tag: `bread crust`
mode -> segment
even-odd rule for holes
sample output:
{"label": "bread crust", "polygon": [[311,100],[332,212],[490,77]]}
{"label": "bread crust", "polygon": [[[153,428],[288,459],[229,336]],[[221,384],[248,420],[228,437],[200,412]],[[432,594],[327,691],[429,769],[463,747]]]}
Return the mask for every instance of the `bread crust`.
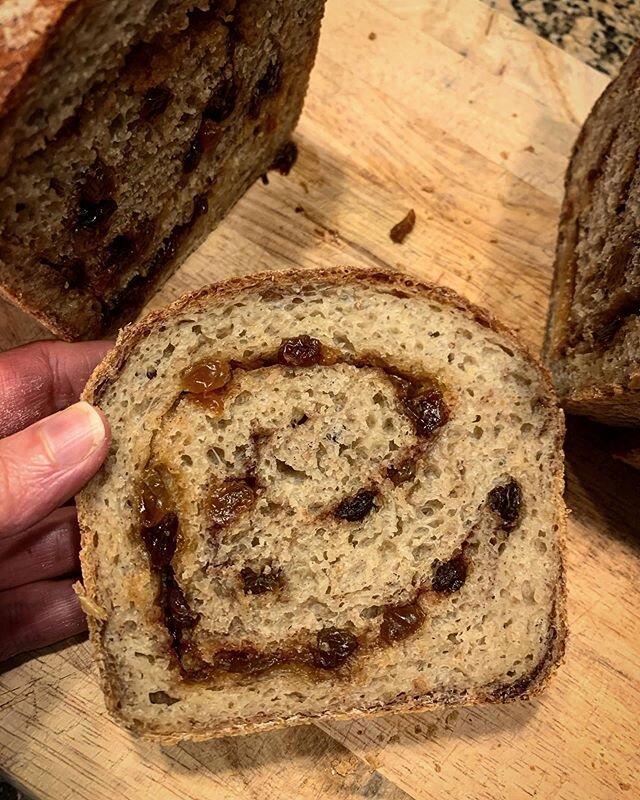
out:
{"label": "bread crust", "polygon": [[299,724],[420,710],[452,705],[467,706],[487,702],[504,702],[531,698],[542,691],[563,659],[567,634],[564,553],[567,513],[562,500],[564,481],[562,450],[564,435],[564,417],[555,400],[555,394],[549,372],[511,331],[487,312],[473,305],[450,289],[411,278],[403,274],[350,267],[258,273],[207,286],[183,296],[165,308],[152,312],[137,323],[127,326],[120,332],[115,346],[93,372],[82,395],[82,399],[98,406],[105,391],[117,378],[133,348],[153,330],[185,311],[202,309],[219,298],[229,298],[248,289],[272,286],[280,290],[311,283],[329,285],[366,282],[372,287],[386,288],[426,297],[471,315],[475,321],[506,338],[517,352],[538,371],[551,400],[549,410],[558,420],[558,435],[555,443],[556,469],[553,478],[560,563],[560,575],[549,623],[550,634],[546,654],[530,673],[512,684],[491,686],[473,695],[463,692],[428,694],[423,697],[398,700],[380,706],[356,708],[347,712],[325,712],[314,715],[295,714],[257,722],[253,721],[227,727],[172,734],[158,733],[144,726],[134,727],[117,713],[118,697],[109,678],[115,671],[107,662],[101,640],[104,621],[90,606],[96,596],[96,565],[90,546],[94,531],[86,524],[82,496],[78,500],[82,552],[81,558],[84,587],[78,587],[82,604],[87,613],[90,639],[97,652],[102,686],[109,711],[121,723],[143,738],[168,744],[188,739],[196,741],[236,734],[246,734]]}
{"label": "bread crust", "polygon": [[[592,189],[589,183],[591,173],[598,170],[611,142],[604,129],[608,123],[615,129],[628,114],[638,107],[630,98],[640,70],[640,46],[636,46],[625,63],[618,77],[610,83],[595,103],[581,130],[573,147],[564,182],[565,191],[560,215],[552,285],[543,352],[543,358],[552,371],[562,370],[568,341],[570,317],[573,302],[577,269],[578,221],[580,214],[590,206]],[[574,386],[559,396],[560,403],[569,412],[611,425],[630,426],[640,424],[640,386],[632,385],[638,379],[632,374],[627,382],[602,382],[586,387]]]}

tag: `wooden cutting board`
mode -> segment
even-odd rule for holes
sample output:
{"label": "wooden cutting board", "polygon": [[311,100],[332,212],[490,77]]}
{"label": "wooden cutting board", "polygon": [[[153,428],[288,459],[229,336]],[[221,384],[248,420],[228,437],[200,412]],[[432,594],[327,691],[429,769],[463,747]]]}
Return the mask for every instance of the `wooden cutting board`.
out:
{"label": "wooden cutting board", "polygon": [[[319,57],[297,139],[302,156],[288,179],[273,175],[269,186],[256,185],[152,303],[156,306],[204,283],[254,270],[344,263],[389,267],[451,286],[516,328],[535,350],[541,343],[554,248],[555,227],[567,155],[582,121],[607,79],[475,0],[329,0]],[[89,646],[85,642],[46,651],[0,675],[0,765],[19,783],[50,800],[253,798],[479,798],[597,800],[640,797],[640,580],[636,474],[606,457],[606,437],[593,425],[576,421],[568,429],[568,502],[572,510],[567,546],[570,637],[565,665],[542,699],[510,705],[342,722],[199,744],[161,747],[134,741],[106,717]],[[44,335],[16,311],[2,307],[2,346]],[[417,213],[417,228],[401,247],[390,242],[387,231],[412,207]]]}

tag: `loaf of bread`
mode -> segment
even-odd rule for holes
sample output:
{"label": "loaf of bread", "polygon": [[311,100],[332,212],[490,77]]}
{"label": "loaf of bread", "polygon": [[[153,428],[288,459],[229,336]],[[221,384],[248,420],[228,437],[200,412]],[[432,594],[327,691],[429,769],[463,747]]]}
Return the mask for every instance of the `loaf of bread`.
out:
{"label": "loaf of bread", "polygon": [[203,289],[123,330],[115,348],[93,374],[83,397],[103,409],[112,426],[113,444],[103,468],[78,497],[84,587],[79,590],[97,651],[108,708],[133,732],[166,741],[246,732],[327,718],[525,697],[540,691],[559,660],[565,639],[563,562],[563,421],[546,374],[509,332],[451,292],[391,274],[349,269],[254,276]]}
{"label": "loaf of bread", "polygon": [[576,142],[566,177],[545,349],[545,358],[551,370],[561,404],[569,411],[611,424],[632,425],[640,422],[640,235],[638,228],[640,207],[640,47],[635,47],[619,76],[609,85],[592,110]]}
{"label": "loaf of bread", "polygon": [[296,155],[289,138],[300,114],[317,43],[325,0],[121,0],[76,2],[72,0],[5,1],[0,10],[0,291],[66,340],[102,336],[135,316],[147,298],[210,232],[249,186],[275,162],[286,172]]}

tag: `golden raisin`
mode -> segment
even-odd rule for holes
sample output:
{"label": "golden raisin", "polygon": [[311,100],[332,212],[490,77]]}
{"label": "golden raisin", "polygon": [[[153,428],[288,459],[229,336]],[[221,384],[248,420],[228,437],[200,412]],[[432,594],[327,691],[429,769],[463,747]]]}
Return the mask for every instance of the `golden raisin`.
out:
{"label": "golden raisin", "polygon": [[231,479],[226,481],[212,492],[208,501],[208,516],[214,528],[220,528],[226,526],[252,507],[255,501],[255,492],[245,481]]}
{"label": "golden raisin", "polygon": [[424,618],[423,613],[417,602],[403,605],[387,606],[383,615],[383,619],[380,630],[380,636],[385,642],[390,643],[403,639],[418,630],[422,623]]}
{"label": "golden raisin", "polygon": [[221,388],[228,384],[231,379],[231,368],[229,362],[210,358],[202,361],[196,364],[185,371],[182,376],[182,386],[184,390],[193,394],[202,394],[216,390]]}
{"label": "golden raisin", "polygon": [[161,473],[157,468],[150,468],[144,473],[142,481],[142,494],[140,500],[140,508],[143,524],[147,527],[157,525],[170,510],[171,500],[167,486]]}

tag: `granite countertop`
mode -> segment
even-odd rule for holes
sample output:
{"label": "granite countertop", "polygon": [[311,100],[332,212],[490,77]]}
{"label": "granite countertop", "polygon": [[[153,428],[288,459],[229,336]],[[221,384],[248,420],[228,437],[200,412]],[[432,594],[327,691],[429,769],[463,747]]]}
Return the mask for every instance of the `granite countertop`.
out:
{"label": "granite countertop", "polygon": [[640,0],[559,0],[555,2],[548,0],[483,0],[488,4],[514,18],[541,36],[595,68],[612,76],[617,74],[621,64],[630,51],[634,43],[640,39]]}

